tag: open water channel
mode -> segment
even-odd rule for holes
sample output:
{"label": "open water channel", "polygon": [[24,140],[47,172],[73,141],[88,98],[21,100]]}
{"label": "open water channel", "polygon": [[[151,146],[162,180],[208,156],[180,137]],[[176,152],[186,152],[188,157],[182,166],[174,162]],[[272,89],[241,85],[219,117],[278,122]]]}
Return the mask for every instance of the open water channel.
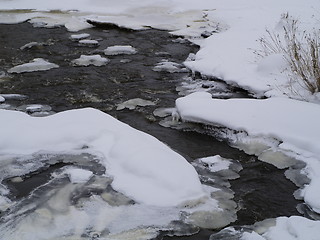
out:
{"label": "open water channel", "polygon": [[[186,81],[195,83],[204,80],[199,76],[194,76],[189,72],[184,70],[182,65],[177,65],[179,70],[171,73],[166,70],[154,71],[154,67],[164,60],[181,64],[187,58],[190,53],[197,53],[198,47],[183,39],[158,30],[131,31],[123,29],[115,29],[108,26],[88,29],[82,32],[89,33],[91,39],[98,40],[98,44],[92,45],[81,44],[77,41],[70,39],[71,33],[64,28],[60,27],[50,29],[35,27],[28,23],[9,25],[0,25],[0,94],[20,94],[26,97],[8,97],[1,108],[18,109],[23,110],[25,105],[32,104],[38,104],[51,106],[53,112],[86,107],[93,107],[99,109],[136,128],[154,136],[182,155],[191,162],[199,158],[216,155],[239,161],[243,168],[240,172],[240,178],[230,181],[231,187],[235,194],[234,199],[238,206],[237,221],[229,225],[249,225],[261,220],[282,216],[299,215],[296,206],[300,202],[293,197],[293,192],[298,188],[284,177],[284,170],[280,170],[269,164],[261,162],[255,157],[229,146],[227,142],[208,135],[195,132],[166,128],[160,125],[161,118],[153,115],[154,109],[173,107],[175,100],[180,96],[176,88]],[[109,56],[110,62],[104,66],[73,66],[70,62],[83,54],[89,55],[96,54],[103,55],[103,50],[107,47],[114,45],[130,45],[137,49],[137,53],[133,55],[127,55]],[[28,196],[32,190],[48,181],[51,173],[64,165],[57,164],[33,173],[23,182],[13,183],[3,180],[12,190],[12,200]],[[44,58],[61,67],[47,71],[16,74],[6,74],[7,70],[16,65],[28,62],[35,58]],[[210,89],[216,96],[229,97],[250,97],[245,92],[217,81],[217,88]],[[139,98],[154,102],[153,106],[137,107],[133,110],[127,109],[117,110],[117,105],[134,98]],[[194,236],[176,237],[160,236],[157,238],[172,239],[191,239],[206,240],[217,230],[207,229],[202,229]],[[20,48],[29,42],[36,42],[40,44],[21,50]],[[205,90],[209,84],[215,80],[210,80],[201,86]],[[1,217],[5,216],[5,211]]]}

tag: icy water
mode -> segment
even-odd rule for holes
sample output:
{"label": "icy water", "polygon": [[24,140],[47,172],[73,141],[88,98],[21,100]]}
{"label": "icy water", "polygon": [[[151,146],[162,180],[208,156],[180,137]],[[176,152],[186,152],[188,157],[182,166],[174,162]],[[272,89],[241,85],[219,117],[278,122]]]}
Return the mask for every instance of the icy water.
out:
{"label": "icy water", "polygon": [[[158,71],[152,70],[156,65],[164,60],[180,64],[188,57],[189,53],[197,53],[198,47],[187,42],[180,38],[171,36],[167,32],[158,30],[130,31],[118,29],[96,28],[88,29],[82,32],[90,34],[90,38],[98,41],[98,45],[86,45],[70,39],[71,33],[62,28],[47,29],[43,28],[36,28],[27,23],[11,25],[0,25],[0,94],[21,94],[27,96],[23,98],[8,98],[5,104],[9,104],[10,108],[25,109],[25,105],[32,104],[39,104],[51,106],[53,112],[85,107],[93,107],[99,109],[136,128],[156,137],[184,156],[191,162],[198,158],[217,155],[230,159],[238,160],[243,168],[238,179],[231,181],[231,188],[235,193],[235,200],[238,206],[237,221],[230,225],[246,225],[269,218],[283,216],[298,215],[296,207],[299,202],[293,198],[293,192],[297,189],[295,185],[285,178],[284,171],[276,168],[269,164],[258,161],[256,157],[248,155],[211,136],[190,131],[181,131],[160,126],[159,123],[162,119],[153,115],[153,111],[158,108],[173,107],[175,99],[179,97],[176,87],[180,87],[182,82],[193,81],[182,65],[178,65],[178,72]],[[67,164],[59,163],[30,173],[26,181],[18,182],[3,181],[12,189],[13,198],[21,198],[29,195],[32,190],[48,181],[51,173]],[[77,58],[82,54],[88,55],[97,54],[104,56],[103,51],[106,47],[113,45],[130,45],[138,50],[138,54],[130,55],[108,56],[110,62],[104,66],[97,67],[93,66],[84,67],[71,65],[71,61]],[[35,58],[44,58],[61,67],[47,71],[7,75],[5,71],[16,65],[28,62]],[[245,92],[218,82],[213,88],[210,81],[206,81],[199,87],[203,89],[211,88],[213,94],[224,97],[248,97]],[[154,102],[153,106],[138,107],[132,110],[127,109],[117,110],[117,105],[134,98],[139,98]],[[158,239],[208,239],[215,230],[201,229],[199,233],[188,237],[167,237],[164,232]],[[21,47],[30,42],[37,42],[41,44],[20,50]],[[99,172],[99,166],[95,166],[94,171]]]}

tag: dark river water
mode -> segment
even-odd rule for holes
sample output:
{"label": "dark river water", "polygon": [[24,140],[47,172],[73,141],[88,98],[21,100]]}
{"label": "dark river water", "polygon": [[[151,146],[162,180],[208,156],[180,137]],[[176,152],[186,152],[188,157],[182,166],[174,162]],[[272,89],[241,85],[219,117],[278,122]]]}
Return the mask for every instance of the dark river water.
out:
{"label": "dark river water", "polygon": [[[280,170],[269,164],[261,162],[255,157],[229,146],[227,142],[218,140],[211,136],[190,131],[181,131],[163,127],[159,125],[160,118],[154,116],[153,112],[156,108],[165,107],[173,107],[175,99],[179,97],[176,87],[190,73],[181,73],[157,72],[152,70],[155,65],[164,59],[178,63],[182,63],[190,53],[197,53],[198,47],[171,35],[164,31],[155,30],[135,31],[130,31],[118,29],[96,28],[88,29],[82,32],[89,33],[91,38],[99,41],[99,46],[85,46],[69,39],[71,34],[64,27],[48,29],[42,28],[36,28],[27,23],[11,25],[0,25],[0,72],[4,73],[10,68],[16,65],[28,62],[35,58],[44,58],[61,67],[49,71],[13,74],[0,81],[0,94],[22,94],[28,96],[23,99],[9,99],[5,102],[16,107],[27,104],[42,104],[51,106],[54,112],[77,108],[92,107],[99,109],[136,128],[154,136],[165,143],[191,161],[195,159],[219,154],[225,158],[237,160],[242,164],[243,168],[238,179],[231,181],[231,188],[235,193],[234,199],[241,208],[237,213],[238,219],[233,225],[246,225],[269,218],[281,216],[299,215],[295,207],[301,202],[294,199],[293,193],[298,188],[284,177],[284,170]],[[128,56],[109,56],[110,62],[104,66],[75,67],[69,63],[83,54],[102,54],[105,48],[114,45],[131,45],[137,49],[139,53]],[[52,171],[60,166],[56,165],[51,168],[32,174],[27,181],[11,186],[16,197],[27,195],[32,189],[46,181]],[[138,107],[134,110],[125,109],[120,111],[116,110],[116,105],[133,98],[140,98],[156,102],[156,106]],[[202,229],[198,234],[188,237],[164,237],[164,239],[207,239],[215,231]],[[225,86],[233,97],[248,97],[244,92],[231,87]],[[44,44],[20,51],[21,46],[34,41]]]}

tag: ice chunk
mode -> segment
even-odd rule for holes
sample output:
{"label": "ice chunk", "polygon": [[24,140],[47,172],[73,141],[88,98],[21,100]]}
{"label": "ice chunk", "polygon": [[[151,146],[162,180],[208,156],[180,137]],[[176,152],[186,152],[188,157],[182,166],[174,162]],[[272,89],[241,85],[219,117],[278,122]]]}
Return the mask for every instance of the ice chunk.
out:
{"label": "ice chunk", "polygon": [[73,64],[79,66],[90,66],[88,65],[101,66],[106,65],[110,60],[106,58],[102,57],[99,55],[81,55],[80,58],[76,59],[72,61]]}
{"label": "ice chunk", "polygon": [[90,34],[86,33],[82,33],[80,34],[73,34],[69,37],[73,40],[82,40],[86,38],[90,37]]}
{"label": "ice chunk", "polygon": [[94,46],[99,44],[99,42],[97,40],[83,39],[84,40],[80,40],[79,43],[83,45],[89,45]]}
{"label": "ice chunk", "polygon": [[111,46],[104,50],[104,54],[107,55],[120,55],[124,54],[129,55],[137,53],[137,50],[133,47],[129,45],[114,45],[116,46]]}
{"label": "ice chunk", "polygon": [[1,103],[5,102],[5,98],[1,95],[0,96],[0,103]]}
{"label": "ice chunk", "polygon": [[135,109],[138,106],[143,106],[141,107],[147,106],[151,106],[155,105],[155,103],[151,101],[142,99],[140,98],[133,98],[135,99],[131,99],[120,104],[118,104],[117,109],[118,110],[122,110],[126,108],[127,108],[131,110]]}
{"label": "ice chunk", "polygon": [[41,71],[45,71],[54,68],[58,68],[59,66],[53,63],[51,63],[41,58],[36,58],[31,61],[31,62],[16,66],[8,70],[9,73],[19,73],[28,72]]}
{"label": "ice chunk", "polygon": [[46,112],[51,111],[52,108],[50,106],[46,105],[35,104],[32,104],[28,105],[23,105],[18,107],[17,110],[27,112],[25,113],[32,114],[38,112]]}
{"label": "ice chunk", "polygon": [[36,46],[43,46],[43,43],[33,42],[31,42],[24,45],[25,46],[20,47],[20,50],[23,50],[32,48]]}
{"label": "ice chunk", "polygon": [[182,65],[177,63],[164,60],[156,65],[153,69],[153,70],[158,72],[162,72],[162,71],[171,73],[180,72],[188,72],[188,70]]}
{"label": "ice chunk", "polygon": [[231,163],[231,162],[225,159],[221,158],[221,156],[217,155],[216,156],[208,157],[200,159],[201,162],[208,164],[208,166],[211,172],[217,172],[223,170],[228,170]]}
{"label": "ice chunk", "polygon": [[83,169],[75,168],[67,168],[64,172],[67,174],[72,184],[73,183],[84,183],[88,181],[93,175],[93,173],[91,171]]}

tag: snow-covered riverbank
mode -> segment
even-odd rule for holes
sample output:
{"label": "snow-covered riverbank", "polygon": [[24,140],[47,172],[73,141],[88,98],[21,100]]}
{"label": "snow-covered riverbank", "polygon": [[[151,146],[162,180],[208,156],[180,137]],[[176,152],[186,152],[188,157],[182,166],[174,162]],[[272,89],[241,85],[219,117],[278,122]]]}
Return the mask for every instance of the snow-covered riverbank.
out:
{"label": "snow-covered riverbank", "polygon": [[[254,52],[260,48],[258,39],[266,35],[266,28],[280,34],[284,25],[282,15],[288,13],[300,21],[302,30],[313,30],[319,24],[318,11],[320,4],[319,0],[295,1],[284,0],[280,2],[275,0],[264,1],[244,0],[215,1],[207,0],[196,1],[166,0],[133,2],[129,0],[113,1],[92,0],[68,1],[59,0],[48,3],[38,0],[20,0],[6,1],[0,0],[0,23],[16,23],[28,20],[36,26],[49,27],[65,25],[71,32],[91,27],[87,20],[113,23],[133,29],[156,28],[169,30],[174,34],[187,36],[190,40],[200,45],[201,49],[195,57],[186,61],[185,65],[193,71],[212,77],[216,77],[247,90],[256,96],[281,97],[268,100],[245,100],[239,99],[231,101],[213,100],[206,94],[195,94],[177,101],[177,109],[182,120],[199,122],[211,125],[217,124],[236,130],[243,130],[251,137],[273,137],[282,143],[278,146],[282,149],[295,154],[296,158],[307,163],[304,173],[312,180],[301,192],[301,196],[314,211],[320,212],[318,189],[320,185],[320,174],[319,143],[317,123],[320,119],[318,105],[309,102],[319,103],[319,96],[310,94],[297,84],[292,92],[286,63],[276,54],[264,58],[258,57]],[[0,118],[8,128],[2,130],[5,134],[0,134],[1,156],[8,154],[19,154],[22,149],[34,149],[28,154],[43,150],[52,150],[63,144],[62,150],[73,149],[77,146],[68,144],[79,141],[78,147],[85,147],[93,141],[95,150],[104,154],[105,149],[100,147],[107,142],[109,147],[105,157],[118,141],[118,135],[111,137],[100,132],[108,132],[108,129],[98,129],[85,135],[73,126],[60,135],[54,129],[48,142],[44,141],[44,137],[32,140],[20,138],[20,131],[12,131],[18,127],[23,128],[20,121],[30,121],[29,137],[36,133],[43,134],[44,130],[60,121],[73,121],[77,112],[71,112],[47,118],[57,120],[37,126],[37,122],[50,120],[31,120],[23,114],[7,111],[0,111]],[[157,163],[148,170],[155,173],[153,178],[149,176],[151,181],[141,181],[152,189],[161,189],[168,194],[159,191],[160,195],[174,197],[159,202],[159,195],[146,195],[135,188],[135,182],[148,177],[142,174],[142,178],[130,174],[142,161],[141,155],[131,148],[133,153],[123,151],[124,147],[114,153],[121,155],[124,162],[120,167],[119,162],[110,167],[115,188],[126,193],[136,200],[147,204],[174,205],[201,195],[202,189],[194,173],[187,164],[181,168],[179,164],[169,167],[174,172],[177,168],[186,170],[183,176],[191,174],[193,178],[189,179],[194,191],[185,190],[184,185],[172,185],[170,181],[165,184],[162,180],[167,177],[158,175],[157,171],[159,166]],[[319,221],[290,221],[290,227],[286,228],[285,220],[279,219],[278,231],[288,232],[298,224],[302,226],[318,226]],[[291,239],[311,239],[319,236],[315,231],[309,232],[301,231],[298,236]],[[179,160],[180,156],[166,150],[158,154],[150,150],[141,150],[141,154],[163,156],[162,153],[173,154]],[[134,180],[129,188],[121,179],[125,175],[130,175]],[[269,240],[276,240],[278,235],[271,232],[264,235]],[[108,117],[95,112],[93,121]],[[128,166],[125,162],[129,157],[134,157],[138,164],[131,162]],[[286,99],[288,96],[308,101],[304,102]],[[124,132],[124,140],[134,131]],[[0,102],[5,101],[0,92]],[[79,127],[82,129],[86,122],[82,122]],[[45,149],[40,147],[45,143]],[[41,125],[43,129],[37,129]]]}

